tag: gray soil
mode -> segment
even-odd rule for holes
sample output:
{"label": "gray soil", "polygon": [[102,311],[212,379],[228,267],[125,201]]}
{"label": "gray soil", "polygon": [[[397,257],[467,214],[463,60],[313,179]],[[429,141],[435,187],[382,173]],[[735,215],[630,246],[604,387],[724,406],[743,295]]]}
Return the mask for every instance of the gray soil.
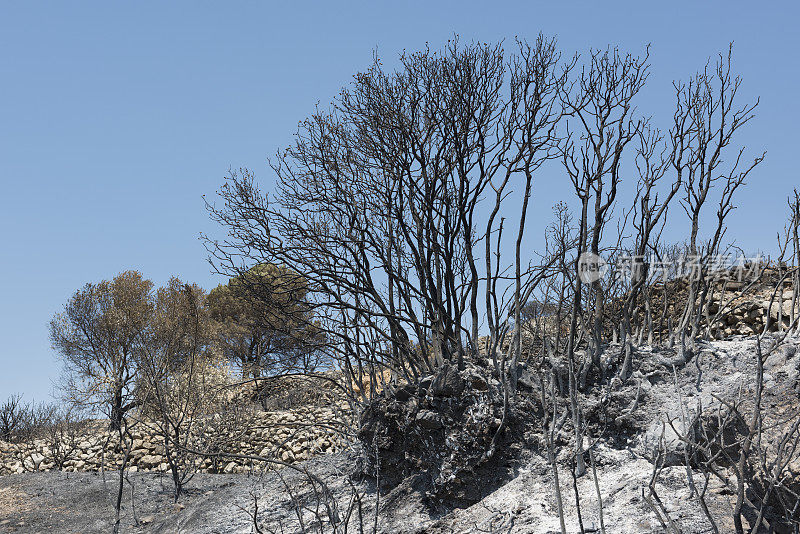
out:
{"label": "gray soil", "polygon": [[[264,532],[304,532],[299,523],[295,504],[286,487],[307,506],[302,514],[307,532],[318,532],[314,511],[318,500],[303,474],[286,470],[262,475],[225,474],[197,474],[177,505],[173,502],[171,483],[167,477],[152,473],[132,473],[126,491],[120,531],[135,533],[254,533],[251,513],[254,508],[254,493],[259,499],[259,523]],[[471,507],[441,514],[427,508],[413,491],[401,488],[382,498],[377,531],[385,533],[516,532],[559,533],[549,469],[543,459],[533,458],[530,465],[513,480]],[[110,532],[113,526],[115,489],[114,473],[108,473],[106,486],[99,473],[71,473],[51,472],[4,476],[0,480],[0,531],[22,533],[73,533]],[[598,455],[600,484],[604,499],[606,532],[660,532],[659,525],[642,505],[639,490],[648,480],[652,467],[647,461],[614,451],[605,450]],[[349,483],[344,471],[352,461],[345,453],[308,461],[306,467],[327,483],[339,506],[339,513],[344,516],[356,489],[361,497],[363,505],[361,515],[352,507],[349,532],[360,532],[359,525],[363,523],[365,532],[373,531],[375,488],[365,482]],[[705,532],[700,511],[689,500],[682,468],[670,468],[660,488],[667,507],[681,519],[686,532]],[[579,491],[583,498],[583,519],[586,532],[600,532],[591,477],[583,477],[579,482]],[[574,505],[567,503],[569,532],[577,532],[577,518]],[[571,481],[566,473],[562,473],[562,488],[567,498],[572,498]]]}
{"label": "gray soil", "polygon": [[[261,496],[262,520],[275,524],[286,523],[288,533],[293,531],[289,524],[296,521],[291,499],[286,492],[281,477],[294,486],[302,477],[300,473],[283,471],[280,475],[275,472],[260,474],[198,474],[191,480],[177,505],[174,500],[171,478],[155,473],[130,473],[125,488],[120,531],[135,533],[167,533],[182,532],[205,533],[252,532],[252,519],[245,510],[253,508],[253,492]],[[107,472],[105,484],[100,473],[35,472],[0,477],[0,532],[33,533],[47,532],[61,533],[111,532],[113,526],[118,472]],[[341,471],[348,461],[347,455],[329,455],[306,462],[305,466],[321,478],[346,483]]]}

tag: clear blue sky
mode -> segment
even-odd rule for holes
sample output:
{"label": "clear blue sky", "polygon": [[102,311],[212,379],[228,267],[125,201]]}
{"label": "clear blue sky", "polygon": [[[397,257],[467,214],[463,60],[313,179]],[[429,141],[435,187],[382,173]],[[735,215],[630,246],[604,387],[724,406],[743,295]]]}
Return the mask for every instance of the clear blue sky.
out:
{"label": "clear blue sky", "polygon": [[[456,32],[467,40],[493,41],[516,36],[534,38],[539,31],[557,36],[565,52],[615,44],[635,52],[652,42],[652,77],[639,105],[667,121],[672,107],[671,80],[687,76],[735,40],[735,69],[744,77],[743,96],[762,96],[758,116],[741,141],[755,149],[768,149],[768,158],[753,177],[729,231],[744,248],[770,250],[785,213],[785,195],[800,182],[796,171],[800,34],[797,28],[800,15],[796,2],[683,1],[659,2],[373,2],[0,2],[0,352],[0,399],[18,391],[30,398],[47,399],[59,367],[47,339],[47,322],[77,287],[133,268],[161,284],[174,274],[209,288],[222,281],[210,274],[198,233],[215,231],[204,210],[202,195],[212,196],[229,167],[248,166],[269,184],[265,158],[290,141],[298,121],[312,112],[317,101],[325,105],[356,71],[368,65],[374,48],[390,62],[400,50],[439,45]],[[543,215],[552,201],[545,189],[535,193],[534,205]]]}

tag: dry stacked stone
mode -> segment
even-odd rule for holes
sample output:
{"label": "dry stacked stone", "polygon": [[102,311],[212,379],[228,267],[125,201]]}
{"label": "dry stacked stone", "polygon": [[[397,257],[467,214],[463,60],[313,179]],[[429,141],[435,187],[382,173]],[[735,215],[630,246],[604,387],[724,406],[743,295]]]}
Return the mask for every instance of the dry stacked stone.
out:
{"label": "dry stacked stone", "polygon": [[[227,437],[224,453],[268,457],[288,463],[301,462],[317,455],[337,452],[347,445],[341,435],[332,428],[343,422],[342,410],[335,407],[318,407],[314,408],[261,412],[254,415],[247,427]],[[106,469],[113,469],[121,464],[124,456],[114,432],[109,432],[105,421],[93,421],[69,448],[70,452],[62,467],[66,471],[97,471],[104,465]],[[0,475],[37,471],[48,471],[58,468],[47,439],[36,439],[23,443],[8,443],[0,441]],[[150,430],[147,425],[140,424],[134,427],[129,467],[131,471],[167,471],[167,466],[161,438]],[[202,472],[244,472],[254,467],[269,467],[270,464],[249,460],[228,459],[223,456],[219,458],[197,458],[197,469]],[[320,421],[328,421],[326,425],[313,424]]]}

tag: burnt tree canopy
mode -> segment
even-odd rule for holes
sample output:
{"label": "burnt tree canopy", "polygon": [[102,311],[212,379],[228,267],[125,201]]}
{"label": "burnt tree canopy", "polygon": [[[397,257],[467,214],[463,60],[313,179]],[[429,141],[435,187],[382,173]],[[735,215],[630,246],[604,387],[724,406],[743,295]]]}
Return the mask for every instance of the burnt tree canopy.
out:
{"label": "burnt tree canopy", "polygon": [[[403,54],[395,71],[388,70],[377,57],[369,69],[356,75],[327,110],[320,110],[300,123],[295,142],[270,161],[277,183],[270,195],[261,191],[249,171],[231,172],[221,191],[222,206],[208,205],[212,216],[228,230],[227,240],[207,242],[217,270],[239,276],[254,264],[284,265],[308,280],[309,299],[324,330],[329,350],[345,367],[383,365],[412,380],[450,360],[462,362],[465,355],[477,351],[479,328],[488,327],[495,339],[505,333],[512,300],[503,291],[514,292],[514,262],[498,257],[504,230],[511,240],[523,234],[525,209],[509,231],[503,228],[509,212],[499,210],[513,190],[527,200],[535,171],[557,153],[556,125],[563,112],[558,95],[571,64],[562,62],[554,41],[541,37],[534,43],[516,42],[510,54],[501,45],[448,43],[443,49]],[[527,292],[532,273],[525,259],[516,258],[520,294]]]}

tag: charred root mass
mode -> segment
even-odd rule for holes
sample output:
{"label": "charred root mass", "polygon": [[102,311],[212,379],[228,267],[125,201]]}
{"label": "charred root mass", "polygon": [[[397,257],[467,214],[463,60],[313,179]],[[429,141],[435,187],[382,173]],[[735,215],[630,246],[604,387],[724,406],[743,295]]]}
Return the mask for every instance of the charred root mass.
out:
{"label": "charred root mass", "polygon": [[536,422],[534,405],[523,395],[511,396],[504,402],[503,385],[494,375],[490,367],[469,362],[462,372],[454,365],[445,365],[434,375],[426,376],[416,385],[403,385],[385,390],[363,410],[358,437],[365,451],[362,473],[375,479],[382,491],[389,491],[402,486],[423,492],[430,507],[463,507],[477,502],[512,477],[524,445],[525,430]]}

